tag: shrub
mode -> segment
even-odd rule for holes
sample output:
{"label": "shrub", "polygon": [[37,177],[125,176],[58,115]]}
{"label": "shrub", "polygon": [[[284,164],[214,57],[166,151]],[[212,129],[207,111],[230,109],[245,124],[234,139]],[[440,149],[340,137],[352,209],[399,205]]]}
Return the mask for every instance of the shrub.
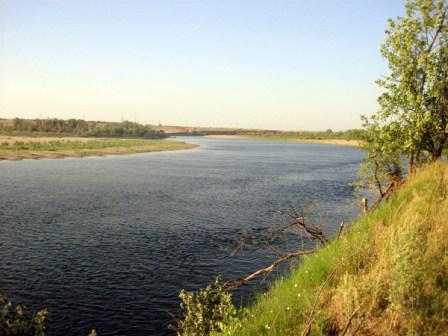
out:
{"label": "shrub", "polygon": [[231,295],[222,285],[218,276],[214,283],[196,292],[189,292],[182,290],[179,296],[182,302],[181,305],[184,315],[183,319],[178,322],[179,330],[177,334],[180,336],[207,336],[214,332],[218,332],[223,330],[225,325],[236,318],[236,310],[233,304]]}
{"label": "shrub", "polygon": [[46,325],[45,324],[48,313],[46,309],[40,310],[31,317],[29,317],[24,307],[20,305],[16,306],[14,311],[12,304],[4,295],[0,293],[0,334],[6,336],[45,336]]}

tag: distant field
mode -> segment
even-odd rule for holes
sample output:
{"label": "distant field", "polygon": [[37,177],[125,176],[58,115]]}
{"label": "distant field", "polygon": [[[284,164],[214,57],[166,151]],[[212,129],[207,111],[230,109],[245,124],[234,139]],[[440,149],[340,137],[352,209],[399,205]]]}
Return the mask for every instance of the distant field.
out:
{"label": "distant field", "polygon": [[93,138],[70,137],[24,137],[0,136],[0,160],[14,160],[29,159],[52,158],[99,156],[117,154],[124,154],[150,152],[168,151],[193,148],[197,146],[195,145],[179,142],[162,140],[130,139]]}

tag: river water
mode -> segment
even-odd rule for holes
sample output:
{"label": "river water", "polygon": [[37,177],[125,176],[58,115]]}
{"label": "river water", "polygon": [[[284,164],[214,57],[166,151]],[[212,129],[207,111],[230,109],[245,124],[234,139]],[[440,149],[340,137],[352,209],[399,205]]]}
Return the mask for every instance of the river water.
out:
{"label": "river water", "polygon": [[178,313],[179,301],[177,297],[180,289],[196,289],[209,284],[218,273],[225,279],[238,278],[268,264],[272,259],[266,251],[255,249],[230,257],[230,252],[243,231],[253,232],[276,223],[279,219],[278,210],[292,207],[299,209],[313,207],[310,215],[326,223],[325,232],[333,234],[341,220],[353,218],[358,212],[352,205],[354,191],[350,184],[356,177],[357,168],[363,156],[360,150],[354,148],[315,144],[214,139],[191,137],[181,139],[201,146],[193,150],[77,159],[6,161],[0,162],[0,289],[12,300],[33,309],[46,306],[50,312],[48,335],[85,335],[94,327],[100,335],[172,335],[166,327],[172,320],[168,312]]}

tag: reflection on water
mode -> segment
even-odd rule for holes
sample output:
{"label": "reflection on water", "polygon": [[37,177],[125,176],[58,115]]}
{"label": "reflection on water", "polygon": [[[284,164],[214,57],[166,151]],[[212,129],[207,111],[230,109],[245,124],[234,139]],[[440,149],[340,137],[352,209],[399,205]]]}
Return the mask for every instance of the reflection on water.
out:
{"label": "reflection on water", "polygon": [[102,335],[168,335],[167,324],[171,322],[168,312],[177,312],[179,304],[177,296],[180,288],[193,289],[205,286],[220,272],[226,279],[240,277],[266,264],[265,252],[254,251],[234,257],[229,257],[229,249],[238,238],[243,229],[250,230],[271,225],[275,220],[274,211],[292,205],[297,208],[319,203],[319,212],[330,225],[326,232],[334,232],[340,220],[354,216],[356,210],[346,207],[353,198],[353,191],[349,184],[354,178],[363,153],[357,149],[327,145],[196,138],[184,138],[202,146],[194,150],[93,158],[8,162],[0,162],[0,288],[13,300],[33,308],[48,307],[50,314],[50,335],[85,335],[93,327]]}

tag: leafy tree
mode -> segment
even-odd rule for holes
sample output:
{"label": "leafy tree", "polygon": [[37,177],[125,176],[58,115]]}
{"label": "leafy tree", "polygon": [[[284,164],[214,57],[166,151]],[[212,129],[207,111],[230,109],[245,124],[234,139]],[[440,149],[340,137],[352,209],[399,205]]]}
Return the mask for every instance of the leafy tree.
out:
{"label": "leafy tree", "polygon": [[367,147],[369,154],[367,170],[380,172],[393,178],[401,164],[400,157],[404,155],[408,160],[408,172],[412,173],[415,166],[424,162],[440,159],[447,143],[448,127],[448,49],[447,0],[408,0],[406,4],[406,12],[404,17],[399,17],[394,20],[389,20],[389,26],[386,32],[386,38],[381,48],[381,53],[388,62],[390,73],[376,82],[385,91],[378,99],[380,110],[370,118],[363,117],[367,131]]}

